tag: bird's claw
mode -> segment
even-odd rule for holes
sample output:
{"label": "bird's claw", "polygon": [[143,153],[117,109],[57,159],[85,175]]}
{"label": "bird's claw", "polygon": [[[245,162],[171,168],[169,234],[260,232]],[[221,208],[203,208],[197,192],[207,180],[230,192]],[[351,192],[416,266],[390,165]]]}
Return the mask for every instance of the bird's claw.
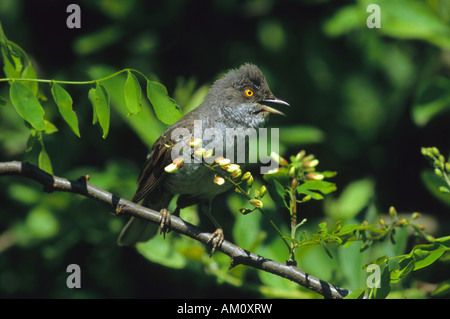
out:
{"label": "bird's claw", "polygon": [[211,252],[210,256],[212,256],[217,248],[220,248],[221,246],[224,241],[224,234],[222,229],[220,228],[218,228],[212,235],[210,239],[209,239],[207,243],[210,244],[211,242],[213,246]]}
{"label": "bird's claw", "polygon": [[161,209],[160,214],[161,212],[160,230],[160,235],[162,232],[163,236],[165,236],[166,233],[168,229],[166,229],[170,226],[171,220],[171,214],[168,210],[164,208],[165,209]]}

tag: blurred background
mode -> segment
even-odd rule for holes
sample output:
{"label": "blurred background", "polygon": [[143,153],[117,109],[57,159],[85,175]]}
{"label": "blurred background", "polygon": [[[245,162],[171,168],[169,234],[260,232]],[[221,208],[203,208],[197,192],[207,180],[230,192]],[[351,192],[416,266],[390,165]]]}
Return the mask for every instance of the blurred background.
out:
{"label": "blurred background", "polygon": [[[323,201],[301,205],[300,218],[308,218],[304,231],[316,232],[320,221],[354,223],[375,221],[393,206],[401,213],[420,212],[427,231],[437,237],[449,234],[450,198],[439,194],[429,164],[420,151],[421,146],[437,146],[447,159],[450,154],[450,2],[445,0],[348,1],[310,0],[182,1],[101,0],[76,2],[81,6],[81,29],[68,29],[66,7],[75,1],[49,1],[1,0],[0,19],[7,38],[20,45],[33,60],[39,78],[78,81],[101,78],[123,68],[133,68],[162,83],[184,112],[198,105],[213,82],[225,72],[246,62],[254,63],[264,71],[273,94],[291,104],[286,117],[271,117],[270,126],[280,128],[281,155],[288,157],[303,149],[320,159],[319,170],[338,171],[333,180],[339,189]],[[164,241],[161,236],[136,249],[117,247],[116,239],[127,217],[113,217],[107,207],[77,195],[43,192],[38,184],[18,177],[1,177],[0,182],[0,298],[241,298],[252,297],[313,298],[318,296],[281,278],[240,266],[228,272],[229,258],[218,252],[210,259],[208,248],[172,233]],[[60,130],[44,139],[56,175],[73,179],[89,173],[93,184],[128,199],[134,194],[138,174],[151,144],[165,128],[150,111],[127,117],[120,89],[124,79],[119,77],[105,83],[111,94],[112,117],[109,137],[103,140],[100,129],[92,124],[92,108],[87,97],[89,86],[63,86],[70,92],[80,124],[81,138],[77,138],[59,115],[48,86],[40,84],[46,116]],[[414,243],[405,229],[398,233],[397,244],[383,243],[361,254],[358,245],[331,251],[334,258],[330,259],[320,247],[302,249],[298,255],[299,267],[315,276],[349,289],[363,288],[367,275],[361,266],[383,254],[393,256],[408,252]],[[226,238],[247,249],[282,262],[287,258],[287,250],[264,220],[257,213],[239,217],[238,209],[246,203],[236,194],[226,194],[215,201],[215,214],[224,227]],[[25,153],[29,132],[12,106],[0,107],[0,161],[36,159]],[[441,262],[401,283],[392,293],[393,297],[428,297],[426,287],[449,279],[448,264]],[[366,26],[367,6],[375,2],[381,7],[381,29],[371,29]],[[288,233],[289,214],[268,199],[265,208]],[[66,266],[77,263],[81,268],[81,289],[68,289]],[[181,216],[211,232],[213,227],[191,207]],[[0,95],[8,100],[8,84],[0,84]]]}

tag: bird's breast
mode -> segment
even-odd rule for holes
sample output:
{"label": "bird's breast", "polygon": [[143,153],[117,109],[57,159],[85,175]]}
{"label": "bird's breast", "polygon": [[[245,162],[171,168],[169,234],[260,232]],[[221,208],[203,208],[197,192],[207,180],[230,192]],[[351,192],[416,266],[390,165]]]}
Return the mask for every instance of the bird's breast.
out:
{"label": "bird's breast", "polygon": [[220,186],[214,183],[215,173],[208,168],[202,163],[186,163],[175,173],[167,175],[163,183],[163,188],[174,194],[191,195],[199,200],[206,199],[211,199],[219,194],[231,189],[232,184],[228,182]]}

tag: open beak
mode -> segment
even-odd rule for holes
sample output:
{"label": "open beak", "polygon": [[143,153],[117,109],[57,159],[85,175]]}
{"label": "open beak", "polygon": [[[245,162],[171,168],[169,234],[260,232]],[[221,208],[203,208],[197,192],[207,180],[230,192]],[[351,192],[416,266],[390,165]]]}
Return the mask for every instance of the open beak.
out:
{"label": "open beak", "polygon": [[291,106],[288,103],[282,100],[274,98],[270,98],[258,102],[261,106],[263,110],[273,114],[277,114],[279,115],[286,116],[285,114],[280,111],[279,111],[276,109],[271,107],[270,105],[279,104],[287,106]]}

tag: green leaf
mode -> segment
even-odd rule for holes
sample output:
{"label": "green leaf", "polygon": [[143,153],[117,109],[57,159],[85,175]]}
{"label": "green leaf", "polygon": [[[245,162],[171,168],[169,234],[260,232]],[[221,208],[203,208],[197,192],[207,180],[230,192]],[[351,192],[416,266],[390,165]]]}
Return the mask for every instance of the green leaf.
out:
{"label": "green leaf", "polygon": [[163,266],[178,269],[183,269],[188,261],[186,257],[177,249],[173,248],[175,244],[173,240],[169,239],[164,239],[163,236],[156,236],[145,243],[140,243],[136,245],[136,249],[142,256],[151,261],[163,265]]}
{"label": "green leaf", "polygon": [[431,294],[434,297],[445,297],[449,295],[450,293],[450,281],[448,280],[445,281],[439,284]]}
{"label": "green leaf", "polygon": [[45,134],[49,135],[54,133],[58,131],[58,128],[52,123],[46,120],[44,120],[46,124],[46,126],[45,131],[44,129]]}
{"label": "green leaf", "polygon": [[105,139],[107,136],[109,131],[110,117],[110,106],[109,95],[106,89],[99,83],[97,83],[96,87],[91,89],[89,92],[89,97],[93,105],[94,111],[94,124],[97,117],[101,128],[102,128],[103,133],[102,137]]}
{"label": "green leaf", "polygon": [[286,193],[284,188],[278,180],[274,179],[273,179],[271,184],[268,185],[268,190],[271,197],[275,202],[278,206],[283,206],[288,207],[284,198]]}
{"label": "green leaf", "polygon": [[64,89],[58,84],[54,83],[51,88],[51,91],[56,104],[57,104],[60,113],[63,118],[77,136],[80,137],[78,122],[77,116],[75,112],[73,111],[72,106],[73,102],[71,97],[68,92]]}
{"label": "green leaf", "polygon": [[325,138],[325,133],[321,130],[317,128],[312,126],[300,125],[285,127],[280,128],[280,142],[285,145],[289,146],[289,145],[298,147],[298,145],[304,145],[318,143],[322,142]]}
{"label": "green leaf", "polygon": [[59,231],[60,225],[58,220],[47,207],[42,206],[34,207],[28,215],[25,221],[26,233],[34,239],[48,239],[54,237]]}
{"label": "green leaf", "polygon": [[273,181],[276,180],[284,187],[287,187],[289,184],[288,171],[286,167],[279,167],[278,171],[274,173],[268,174],[264,174],[263,176],[264,180],[271,184],[273,184]]}
{"label": "green leaf", "polygon": [[388,266],[386,265],[381,275],[380,282],[380,288],[374,288],[374,292],[373,295],[375,299],[386,299],[391,290],[390,281],[390,270]]}
{"label": "green leaf", "polygon": [[445,193],[440,191],[440,187],[442,187],[446,185],[443,180],[436,175],[433,171],[434,170],[425,170],[423,171],[422,171],[420,176],[423,183],[428,191],[437,199],[442,203],[450,207],[450,197],[449,195]]}
{"label": "green leaf", "polygon": [[18,114],[25,120],[30,123],[32,127],[36,129],[41,131],[46,128],[46,124],[43,118],[45,112],[38,100],[30,88],[23,84],[19,82],[12,82],[10,89],[10,97],[11,101],[15,108]]}
{"label": "green leaf", "polygon": [[[444,14],[436,14],[439,10],[426,1],[414,0],[378,0],[376,3],[381,7],[381,24],[380,33],[399,39],[418,39],[427,41],[444,49],[450,47],[450,28]],[[365,20],[369,15],[366,11],[367,6],[372,3],[371,0],[365,0],[356,5],[346,6],[337,11],[324,25],[324,30],[326,34],[333,37],[342,35],[350,32],[354,30],[363,31],[366,26]]]}
{"label": "green leaf", "polygon": [[357,6],[351,5],[353,6],[345,6],[338,10],[331,18],[327,20],[323,27],[326,34],[331,37],[335,37],[349,32],[360,27],[362,25],[364,25],[365,16]]}
{"label": "green leaf", "polygon": [[313,199],[318,200],[320,200],[324,198],[321,194],[324,194],[325,195],[330,193],[336,190],[337,189],[335,184],[330,182],[324,181],[306,181],[306,182],[297,187],[297,192],[301,194],[303,194],[310,195]]}
{"label": "green leaf", "polygon": [[8,101],[4,98],[0,96],[0,107],[3,106],[7,105]]}
{"label": "green leaf", "polygon": [[[381,9],[382,19],[380,31],[385,34],[400,39],[418,39],[427,41],[444,49],[450,47],[450,27],[441,14],[437,14],[438,9],[431,6],[428,1],[412,0],[398,0],[394,1],[388,0],[379,0],[377,3]],[[369,0],[365,3],[371,3]]]}
{"label": "green leaf", "polygon": [[426,267],[430,265],[440,258],[444,253],[449,250],[445,246],[438,243],[432,243],[434,244],[416,246],[413,251],[412,254],[415,261],[415,265],[414,270],[417,270]]}
{"label": "green leaf", "polygon": [[337,172],[335,171],[325,171],[321,172],[317,172],[322,175],[326,178],[330,178],[333,177],[337,175]]}
{"label": "green leaf", "polygon": [[328,256],[332,259],[333,257],[330,252],[326,245],[326,243],[321,239],[320,238],[320,243],[323,249]]}
{"label": "green leaf", "polygon": [[157,82],[151,81],[147,81],[147,96],[153,106],[155,113],[159,120],[166,124],[171,125],[181,118],[182,114],[179,108],[173,99],[168,96],[167,89],[161,84]]}
{"label": "green leaf", "polygon": [[399,264],[400,268],[392,271],[390,275],[391,279],[391,282],[395,283],[407,276],[408,274],[414,270],[415,266],[415,262],[414,258],[409,255],[405,257],[399,262]]}
{"label": "green leaf", "polygon": [[10,78],[19,78],[22,70],[22,64],[17,56],[14,54],[12,49],[3,33],[0,26],[1,37],[0,42],[1,40],[1,51],[4,65],[3,69],[6,76]]}
{"label": "green leaf", "polygon": [[90,100],[93,107],[93,117],[92,124],[95,125],[98,121],[97,111],[95,105],[94,106],[95,100],[95,89],[93,88],[91,88],[88,93],[88,99]]}
{"label": "green leaf", "polygon": [[412,116],[416,125],[421,126],[425,126],[429,121],[445,111],[450,111],[450,80],[443,77],[437,77],[426,83],[422,89],[420,89],[412,108]]}
{"label": "green leaf", "polygon": [[331,204],[326,206],[326,213],[333,218],[339,220],[343,220],[344,222],[353,218],[367,206],[374,194],[374,184],[372,180],[368,179],[361,179],[353,182],[346,186],[344,190],[341,193],[338,199],[330,199]]}
{"label": "green leaf", "polygon": [[379,257],[373,262],[369,264],[364,265],[363,268],[363,269],[367,269],[368,266],[372,264],[376,264],[380,266],[387,261],[388,261],[388,257],[385,255],[380,257]]}
{"label": "green leaf", "polygon": [[344,299],[364,299],[366,288],[362,288],[354,291],[347,295]]}
{"label": "green leaf", "polygon": [[53,174],[53,171],[51,161],[49,156],[44,147],[42,147],[38,158],[39,168],[45,171],[50,174]]}
{"label": "green leaf", "polygon": [[446,237],[442,237],[435,239],[435,243],[436,242],[440,243],[448,248],[450,247],[450,236],[444,236]]}
{"label": "green leaf", "polygon": [[131,114],[135,114],[139,112],[141,108],[140,101],[142,95],[141,88],[139,82],[136,77],[133,73],[129,72],[127,76],[127,80],[126,80],[124,88],[124,94],[126,105],[128,109]]}
{"label": "green leaf", "polygon": [[122,36],[125,30],[117,25],[111,24],[104,27],[101,27],[96,30],[92,32],[88,32],[84,33],[75,39],[73,43],[73,51],[78,55],[82,56],[86,56],[105,49],[110,46],[122,40]]}
{"label": "green leaf", "polygon": [[310,195],[312,199],[317,200],[322,200],[324,198],[323,195],[322,195],[318,193],[313,191],[309,191],[308,189],[303,189],[299,187],[297,188],[297,192],[301,194]]}
{"label": "green leaf", "polygon": [[[110,95],[111,106],[117,114],[123,118],[124,122],[128,124],[147,146],[151,147],[155,141],[166,128],[164,124],[156,118],[152,107],[148,99],[141,99],[141,109],[138,116],[129,116],[129,111],[125,106],[124,89],[124,85],[127,77],[123,74],[118,74],[118,75],[101,82],[108,91]],[[95,65],[90,67],[87,71],[88,74],[91,79],[97,79],[106,77],[118,71],[119,70],[107,66]]]}
{"label": "green leaf", "polygon": [[323,194],[325,195],[330,193],[336,190],[337,189],[335,184],[330,182],[324,181],[306,181],[306,182],[299,186],[310,190],[315,190],[319,191]]}
{"label": "green leaf", "polygon": [[[27,61],[28,64],[23,71],[21,75],[21,78],[32,79],[37,79],[37,75],[35,70],[31,62],[32,61]],[[37,96],[38,92],[38,82],[34,81],[23,81],[22,83],[29,87],[35,96]]]}

